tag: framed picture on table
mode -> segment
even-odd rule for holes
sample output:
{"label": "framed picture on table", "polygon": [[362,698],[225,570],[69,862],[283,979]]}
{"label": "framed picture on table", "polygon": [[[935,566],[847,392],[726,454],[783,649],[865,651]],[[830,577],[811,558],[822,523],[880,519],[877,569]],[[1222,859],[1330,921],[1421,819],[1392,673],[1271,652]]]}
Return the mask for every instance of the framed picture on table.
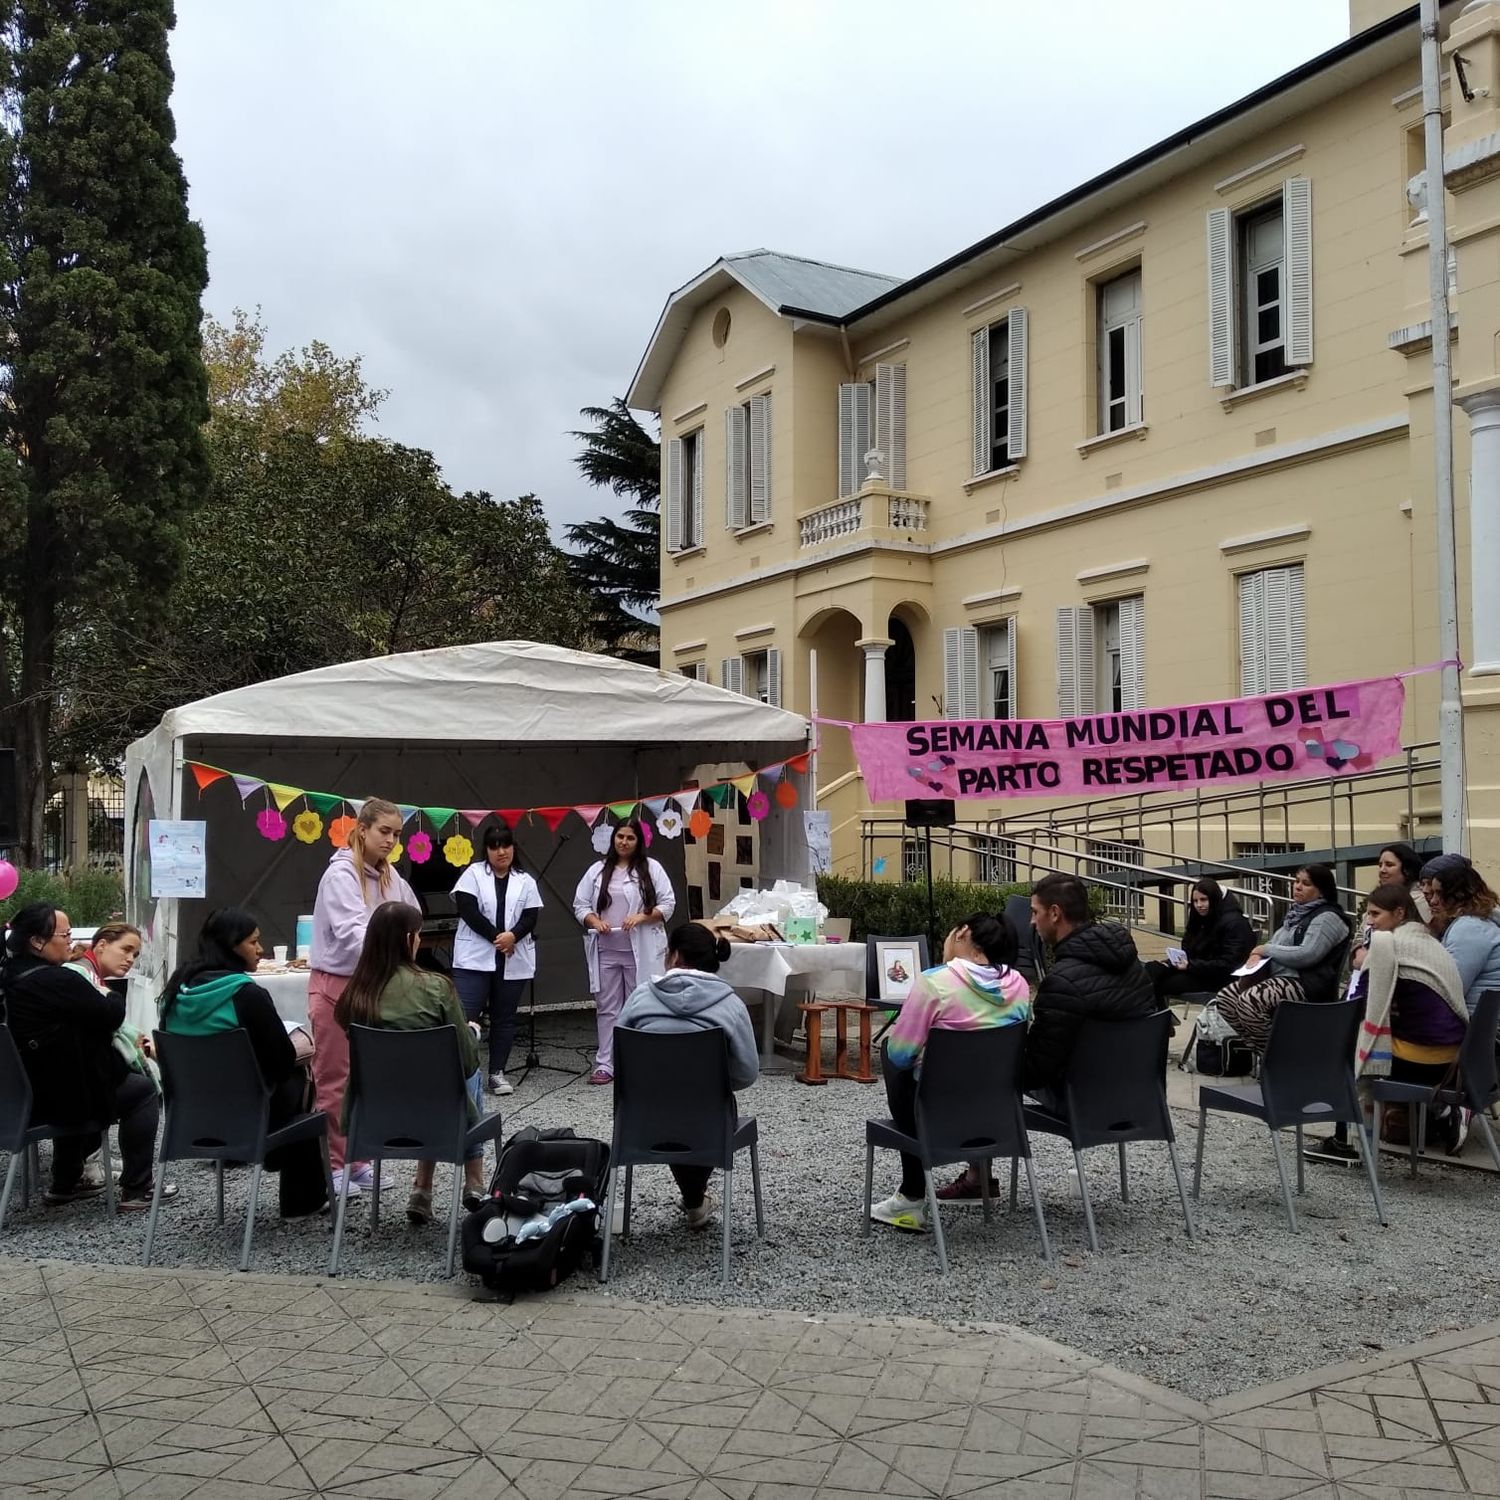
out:
{"label": "framed picture on table", "polygon": [[876,942],[876,970],[878,978],[878,993],[881,1000],[904,1002],[921,970],[918,949],[915,944],[903,941]]}

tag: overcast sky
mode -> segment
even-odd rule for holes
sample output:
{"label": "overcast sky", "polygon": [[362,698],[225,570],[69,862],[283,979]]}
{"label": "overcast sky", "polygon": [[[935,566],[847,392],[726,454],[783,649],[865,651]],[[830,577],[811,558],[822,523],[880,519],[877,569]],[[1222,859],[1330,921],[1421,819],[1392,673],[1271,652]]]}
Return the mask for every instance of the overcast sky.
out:
{"label": "overcast sky", "polygon": [[391,391],[377,431],[434,452],[454,487],[540,494],[555,525],[621,507],[582,484],[572,465],[578,409],[624,394],[668,293],[724,254],[760,246],[908,276],[1344,39],[1346,0],[1075,0],[1036,5],[1000,0],[766,0],[756,5],[684,0],[178,0],[175,112],[194,214],[207,231],[211,278],[205,307],[217,316],[260,305],[275,349],[322,339],[343,354],[362,354],[370,381]]}

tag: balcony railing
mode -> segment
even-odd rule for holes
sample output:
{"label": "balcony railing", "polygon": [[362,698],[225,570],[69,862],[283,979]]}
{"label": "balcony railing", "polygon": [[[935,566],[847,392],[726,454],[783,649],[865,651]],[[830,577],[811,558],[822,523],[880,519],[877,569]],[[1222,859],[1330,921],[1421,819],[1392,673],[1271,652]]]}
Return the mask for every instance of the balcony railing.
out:
{"label": "balcony railing", "polygon": [[844,498],[799,517],[799,543],[802,548],[816,547],[836,541],[877,535],[886,539],[910,539],[914,534],[927,532],[929,501],[924,497],[868,486],[857,495]]}

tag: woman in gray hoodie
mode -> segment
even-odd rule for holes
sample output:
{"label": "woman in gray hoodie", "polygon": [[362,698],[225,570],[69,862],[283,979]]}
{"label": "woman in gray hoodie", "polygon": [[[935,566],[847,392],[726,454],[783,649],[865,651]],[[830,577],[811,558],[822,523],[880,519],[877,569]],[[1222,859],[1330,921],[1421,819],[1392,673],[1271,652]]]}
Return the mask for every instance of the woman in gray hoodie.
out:
{"label": "woman in gray hoodie", "polygon": [[[743,1000],[716,974],[721,962],[730,957],[730,943],[701,924],[687,921],[674,929],[668,938],[667,973],[638,985],[627,1001],[616,1024],[647,1032],[681,1033],[717,1028],[727,1033],[730,1085],[740,1091],[757,1082],[759,1059],[753,1027]],[[682,1194],[682,1204],[690,1229],[707,1226],[712,1211],[706,1195],[712,1168],[673,1165],[670,1169]]]}

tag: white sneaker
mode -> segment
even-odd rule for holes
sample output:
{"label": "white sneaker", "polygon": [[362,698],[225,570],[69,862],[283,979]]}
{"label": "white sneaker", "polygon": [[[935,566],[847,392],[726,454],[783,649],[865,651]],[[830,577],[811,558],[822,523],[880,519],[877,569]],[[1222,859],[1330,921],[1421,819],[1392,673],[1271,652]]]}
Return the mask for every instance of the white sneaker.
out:
{"label": "white sneaker", "polygon": [[926,1232],[927,1224],[924,1199],[909,1199],[898,1191],[886,1199],[871,1205],[870,1218],[874,1221],[912,1232]]}
{"label": "white sneaker", "polygon": [[494,1072],[489,1077],[489,1091],[500,1096],[512,1094],[514,1091],[513,1087],[506,1079],[503,1072]]}
{"label": "white sneaker", "polygon": [[[373,1190],[375,1183],[372,1163],[364,1162],[353,1167],[350,1179],[351,1188],[356,1187],[366,1190]],[[382,1172],[379,1186],[382,1192],[389,1191],[395,1187],[395,1181],[389,1174]]]}
{"label": "white sneaker", "polygon": [[686,1226],[692,1230],[698,1230],[707,1227],[711,1221],[714,1205],[710,1197],[706,1195],[703,1202],[695,1207],[684,1207]]}
{"label": "white sneaker", "polygon": [[[343,1192],[343,1183],[347,1168],[342,1167],[333,1170],[332,1176],[335,1199]],[[354,1177],[351,1174],[346,1196],[351,1199],[360,1195],[361,1189]]]}

